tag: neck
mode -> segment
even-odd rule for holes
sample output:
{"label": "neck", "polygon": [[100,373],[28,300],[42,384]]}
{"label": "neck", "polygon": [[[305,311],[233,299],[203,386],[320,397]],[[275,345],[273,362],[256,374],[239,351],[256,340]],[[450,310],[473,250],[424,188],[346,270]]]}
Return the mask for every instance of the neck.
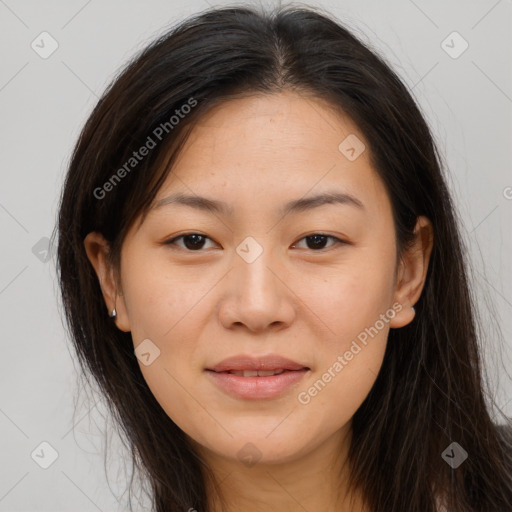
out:
{"label": "neck", "polygon": [[[201,447],[200,454],[212,470],[216,484],[207,483],[207,489],[211,510],[215,512],[235,512],[241,510],[245,512],[294,512],[300,510],[321,510],[325,512],[364,512],[362,497],[346,485],[349,472],[347,456],[351,435],[351,425],[349,424],[309,452],[285,462],[267,463],[257,463],[251,466],[247,466],[240,462],[224,458]],[[218,498],[220,493],[224,503]]]}

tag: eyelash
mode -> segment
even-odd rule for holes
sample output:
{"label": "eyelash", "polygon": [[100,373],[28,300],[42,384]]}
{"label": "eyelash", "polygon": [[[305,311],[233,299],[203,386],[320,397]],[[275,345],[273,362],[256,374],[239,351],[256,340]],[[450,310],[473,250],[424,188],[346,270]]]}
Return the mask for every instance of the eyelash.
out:
{"label": "eyelash", "polygon": [[[212,240],[207,236],[197,232],[191,232],[189,233],[185,233],[181,235],[164,242],[164,245],[172,246],[172,245],[188,252],[205,252],[201,249],[196,250],[191,250],[184,247],[176,246],[175,241],[193,235],[197,235],[210,240]],[[326,251],[330,249],[334,246],[348,243],[334,236],[321,233],[313,233],[313,234],[302,237],[299,242],[307,238],[315,236],[321,236],[333,240],[337,242],[330,247],[319,249],[308,249],[314,252],[319,252]]]}

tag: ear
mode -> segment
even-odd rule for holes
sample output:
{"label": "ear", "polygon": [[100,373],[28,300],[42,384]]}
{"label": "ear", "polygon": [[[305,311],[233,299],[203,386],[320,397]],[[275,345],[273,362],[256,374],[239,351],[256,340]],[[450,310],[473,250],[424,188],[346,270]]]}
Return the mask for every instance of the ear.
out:
{"label": "ear", "polygon": [[114,275],[114,270],[110,264],[108,258],[110,247],[108,242],[100,232],[91,232],[84,238],[84,244],[87,256],[93,267],[97,275],[102,292],[107,308],[106,314],[110,314],[115,307],[117,315],[113,320],[118,328],[125,332],[130,332],[130,327],[123,293],[119,288]]}
{"label": "ear", "polygon": [[410,323],[414,319],[415,312],[411,307],[418,301],[424,286],[433,244],[433,229],[431,221],[426,216],[419,216],[414,231],[414,240],[412,246],[406,250],[400,259],[399,267],[397,273],[397,280],[393,303],[397,302],[403,305],[403,307],[390,322],[390,328],[400,328]]}

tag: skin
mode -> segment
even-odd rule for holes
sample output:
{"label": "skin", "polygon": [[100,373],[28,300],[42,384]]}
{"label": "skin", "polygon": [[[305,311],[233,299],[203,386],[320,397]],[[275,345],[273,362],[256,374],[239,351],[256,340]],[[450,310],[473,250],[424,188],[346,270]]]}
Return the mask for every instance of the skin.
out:
{"label": "skin", "polygon": [[[255,95],[230,100],[206,114],[191,134],[155,202],[177,191],[227,202],[232,212],[226,216],[172,203],[152,210],[140,226],[136,222],[125,238],[121,254],[120,283],[107,263],[108,244],[99,232],[89,233],[84,242],[87,254],[99,277],[108,311],[117,308],[116,326],[132,335],[135,348],[148,337],[160,350],[160,355],[148,367],[139,362],[145,380],[166,413],[188,435],[193,446],[214,471],[230,510],[260,511],[364,511],[362,497],[345,486],[348,469],[345,459],[351,436],[351,418],[367,396],[382,365],[389,329],[402,327],[414,320],[413,304],[418,300],[424,285],[433,239],[431,222],[423,216],[418,218],[415,244],[396,265],[396,242],[390,201],[381,179],[370,164],[368,150],[351,162],[337,147],[350,134],[354,134],[369,147],[359,129],[350,119],[320,100],[287,91],[271,95]],[[266,355],[272,353],[282,355],[311,368],[301,382],[273,400],[246,400],[229,396],[213,384],[203,370],[236,354]],[[396,313],[379,331],[328,384],[305,405],[296,396],[313,385],[362,332],[390,310]],[[329,190],[352,193],[365,205],[363,210],[348,204],[328,204],[302,212],[279,216],[277,212],[283,203]],[[256,260],[248,264],[235,250],[247,236],[253,237],[264,250]],[[163,242],[192,231],[206,236],[203,247],[188,249],[182,238],[167,246]],[[252,466],[245,464],[237,454],[248,442],[257,447],[261,458]],[[341,244],[328,237],[318,249],[306,237],[319,233],[348,242]]]}

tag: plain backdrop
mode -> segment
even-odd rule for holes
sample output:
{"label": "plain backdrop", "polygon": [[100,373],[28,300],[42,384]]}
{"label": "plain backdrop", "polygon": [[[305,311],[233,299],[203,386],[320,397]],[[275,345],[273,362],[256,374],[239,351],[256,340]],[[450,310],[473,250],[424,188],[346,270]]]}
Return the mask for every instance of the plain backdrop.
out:
{"label": "plain backdrop", "polygon": [[[103,511],[126,510],[125,477],[122,445],[116,435],[109,436],[108,482],[104,466],[106,425],[102,403],[77,382],[77,367],[61,318],[54,255],[48,241],[54,226],[60,191],[72,148],[85,121],[109,81],[131,56],[181,18],[214,5],[228,5],[207,0],[118,0],[0,0],[0,144],[0,221],[1,233],[0,310],[3,337],[0,364],[0,511]],[[512,383],[510,379],[512,335],[512,231],[510,225],[512,218],[512,0],[434,1],[331,0],[309,4],[325,8],[386,58],[415,96],[429,122],[448,167],[448,182],[457,206],[472,264],[472,280],[483,320],[485,365],[496,401],[508,415],[512,415]]]}

